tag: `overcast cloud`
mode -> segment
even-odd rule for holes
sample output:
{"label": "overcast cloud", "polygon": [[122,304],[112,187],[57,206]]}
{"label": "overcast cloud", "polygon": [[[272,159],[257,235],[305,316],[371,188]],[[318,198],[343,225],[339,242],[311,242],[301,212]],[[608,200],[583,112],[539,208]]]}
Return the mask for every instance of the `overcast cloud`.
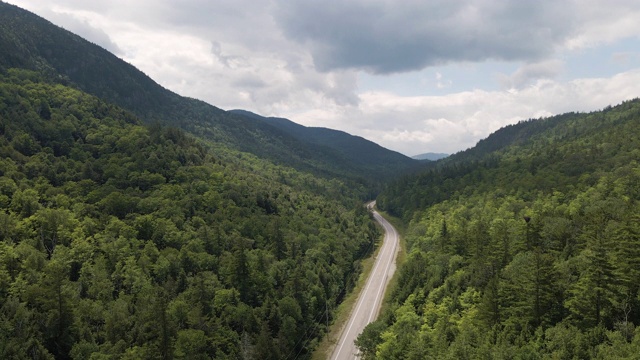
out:
{"label": "overcast cloud", "polygon": [[574,0],[570,1],[530,0],[393,1],[389,0],[311,1],[199,0],[58,0],[54,3],[35,0],[8,0],[100,45],[134,65],[166,87],[182,95],[198,98],[225,109],[242,108],[268,116],[286,117],[308,126],[325,126],[358,134],[389,148],[410,155],[426,152],[455,152],[474,145],[480,139],[503,126],[517,121],[571,111],[590,111],[640,96],[640,2],[633,0]]}
{"label": "overcast cloud", "polygon": [[481,0],[457,1],[442,0],[397,2],[393,0],[355,0],[351,1],[329,0],[323,1],[294,2],[278,7],[277,18],[288,37],[308,47],[318,68],[326,71],[338,68],[352,68],[380,74],[420,70],[426,67],[461,61],[475,62],[489,60],[530,60],[548,56],[572,34],[570,8],[557,1],[485,1]]}

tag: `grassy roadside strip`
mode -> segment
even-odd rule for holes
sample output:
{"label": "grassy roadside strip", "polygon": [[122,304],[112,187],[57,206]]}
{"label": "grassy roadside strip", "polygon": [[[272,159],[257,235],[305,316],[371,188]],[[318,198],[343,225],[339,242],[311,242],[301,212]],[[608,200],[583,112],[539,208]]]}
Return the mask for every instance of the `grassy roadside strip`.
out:
{"label": "grassy roadside strip", "polygon": [[[338,307],[336,311],[335,319],[329,328],[329,332],[321,341],[313,353],[311,359],[314,360],[324,360],[329,358],[345,324],[349,320],[351,313],[360,293],[365,285],[381,246],[384,236],[384,232],[378,242],[378,246],[371,256],[362,261],[362,271],[356,285],[352,291]],[[400,235],[400,248],[396,262],[396,266],[400,266],[406,257],[406,245],[404,241],[404,235],[406,228],[400,219],[392,217],[385,213],[378,210],[378,212],[390,222],[396,229]],[[397,282],[397,270],[387,287],[380,314],[388,307],[388,295]],[[382,228],[376,221],[376,225],[382,230]]]}

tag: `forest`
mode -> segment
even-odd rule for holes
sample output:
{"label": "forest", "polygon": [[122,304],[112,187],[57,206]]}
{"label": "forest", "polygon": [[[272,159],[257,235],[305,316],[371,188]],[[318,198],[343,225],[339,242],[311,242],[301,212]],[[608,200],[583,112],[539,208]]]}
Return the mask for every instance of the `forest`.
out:
{"label": "forest", "polygon": [[573,113],[544,119],[524,121],[500,130],[471,149],[440,162],[435,168],[416,176],[406,176],[389,185],[378,199],[378,205],[407,222],[407,260],[399,269],[397,285],[391,292],[388,308],[377,321],[369,325],[356,341],[366,359],[637,359],[640,352],[640,281],[640,100],[633,100],[597,112],[582,114]]}
{"label": "forest", "polygon": [[354,189],[337,179],[327,180],[281,166],[193,137],[178,129],[159,125],[143,125],[133,114],[73,88],[45,81],[39,73],[12,68],[0,74],[0,359],[160,359],[257,358],[266,359],[307,358],[333,318],[335,309],[360,274],[360,259],[371,252],[380,235]]}

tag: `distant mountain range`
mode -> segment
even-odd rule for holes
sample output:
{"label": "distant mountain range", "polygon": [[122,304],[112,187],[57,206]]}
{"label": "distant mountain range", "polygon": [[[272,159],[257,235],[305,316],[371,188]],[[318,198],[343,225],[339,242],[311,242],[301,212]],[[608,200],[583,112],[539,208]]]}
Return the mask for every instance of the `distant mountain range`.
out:
{"label": "distant mountain range", "polygon": [[75,87],[130,111],[148,124],[159,123],[181,128],[209,141],[258,156],[278,164],[289,166],[325,177],[346,177],[354,179],[373,179],[381,181],[420,165],[415,160],[393,151],[381,147],[365,139],[326,129],[306,128],[283,119],[269,119],[242,111],[228,112],[199,100],[183,97],[164,88],[139,70],[100,47],[31,13],[12,5],[0,2],[0,63],[0,71],[12,68],[20,68],[38,71],[54,81]]}
{"label": "distant mountain range", "polygon": [[447,157],[451,154],[442,153],[438,153],[428,152],[430,153],[425,153],[413,156],[410,158],[417,160],[425,160],[436,161]]}

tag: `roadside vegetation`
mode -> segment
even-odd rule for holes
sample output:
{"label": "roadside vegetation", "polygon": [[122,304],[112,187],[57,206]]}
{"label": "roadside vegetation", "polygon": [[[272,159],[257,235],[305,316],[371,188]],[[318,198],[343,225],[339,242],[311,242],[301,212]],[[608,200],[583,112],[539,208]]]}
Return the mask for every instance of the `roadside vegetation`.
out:
{"label": "roadside vegetation", "polygon": [[633,358],[640,352],[640,331],[635,330],[640,321],[640,133],[640,101],[634,100],[602,111],[586,114],[568,114],[547,119],[527,121],[498,131],[473,149],[453,157],[432,170],[419,175],[402,178],[390,186],[378,199],[378,205],[410,223],[406,236],[409,249],[406,262],[399,270],[398,284],[392,294],[392,306],[379,320],[368,327],[359,340],[366,359],[488,358],[495,359],[530,358],[588,359]]}

